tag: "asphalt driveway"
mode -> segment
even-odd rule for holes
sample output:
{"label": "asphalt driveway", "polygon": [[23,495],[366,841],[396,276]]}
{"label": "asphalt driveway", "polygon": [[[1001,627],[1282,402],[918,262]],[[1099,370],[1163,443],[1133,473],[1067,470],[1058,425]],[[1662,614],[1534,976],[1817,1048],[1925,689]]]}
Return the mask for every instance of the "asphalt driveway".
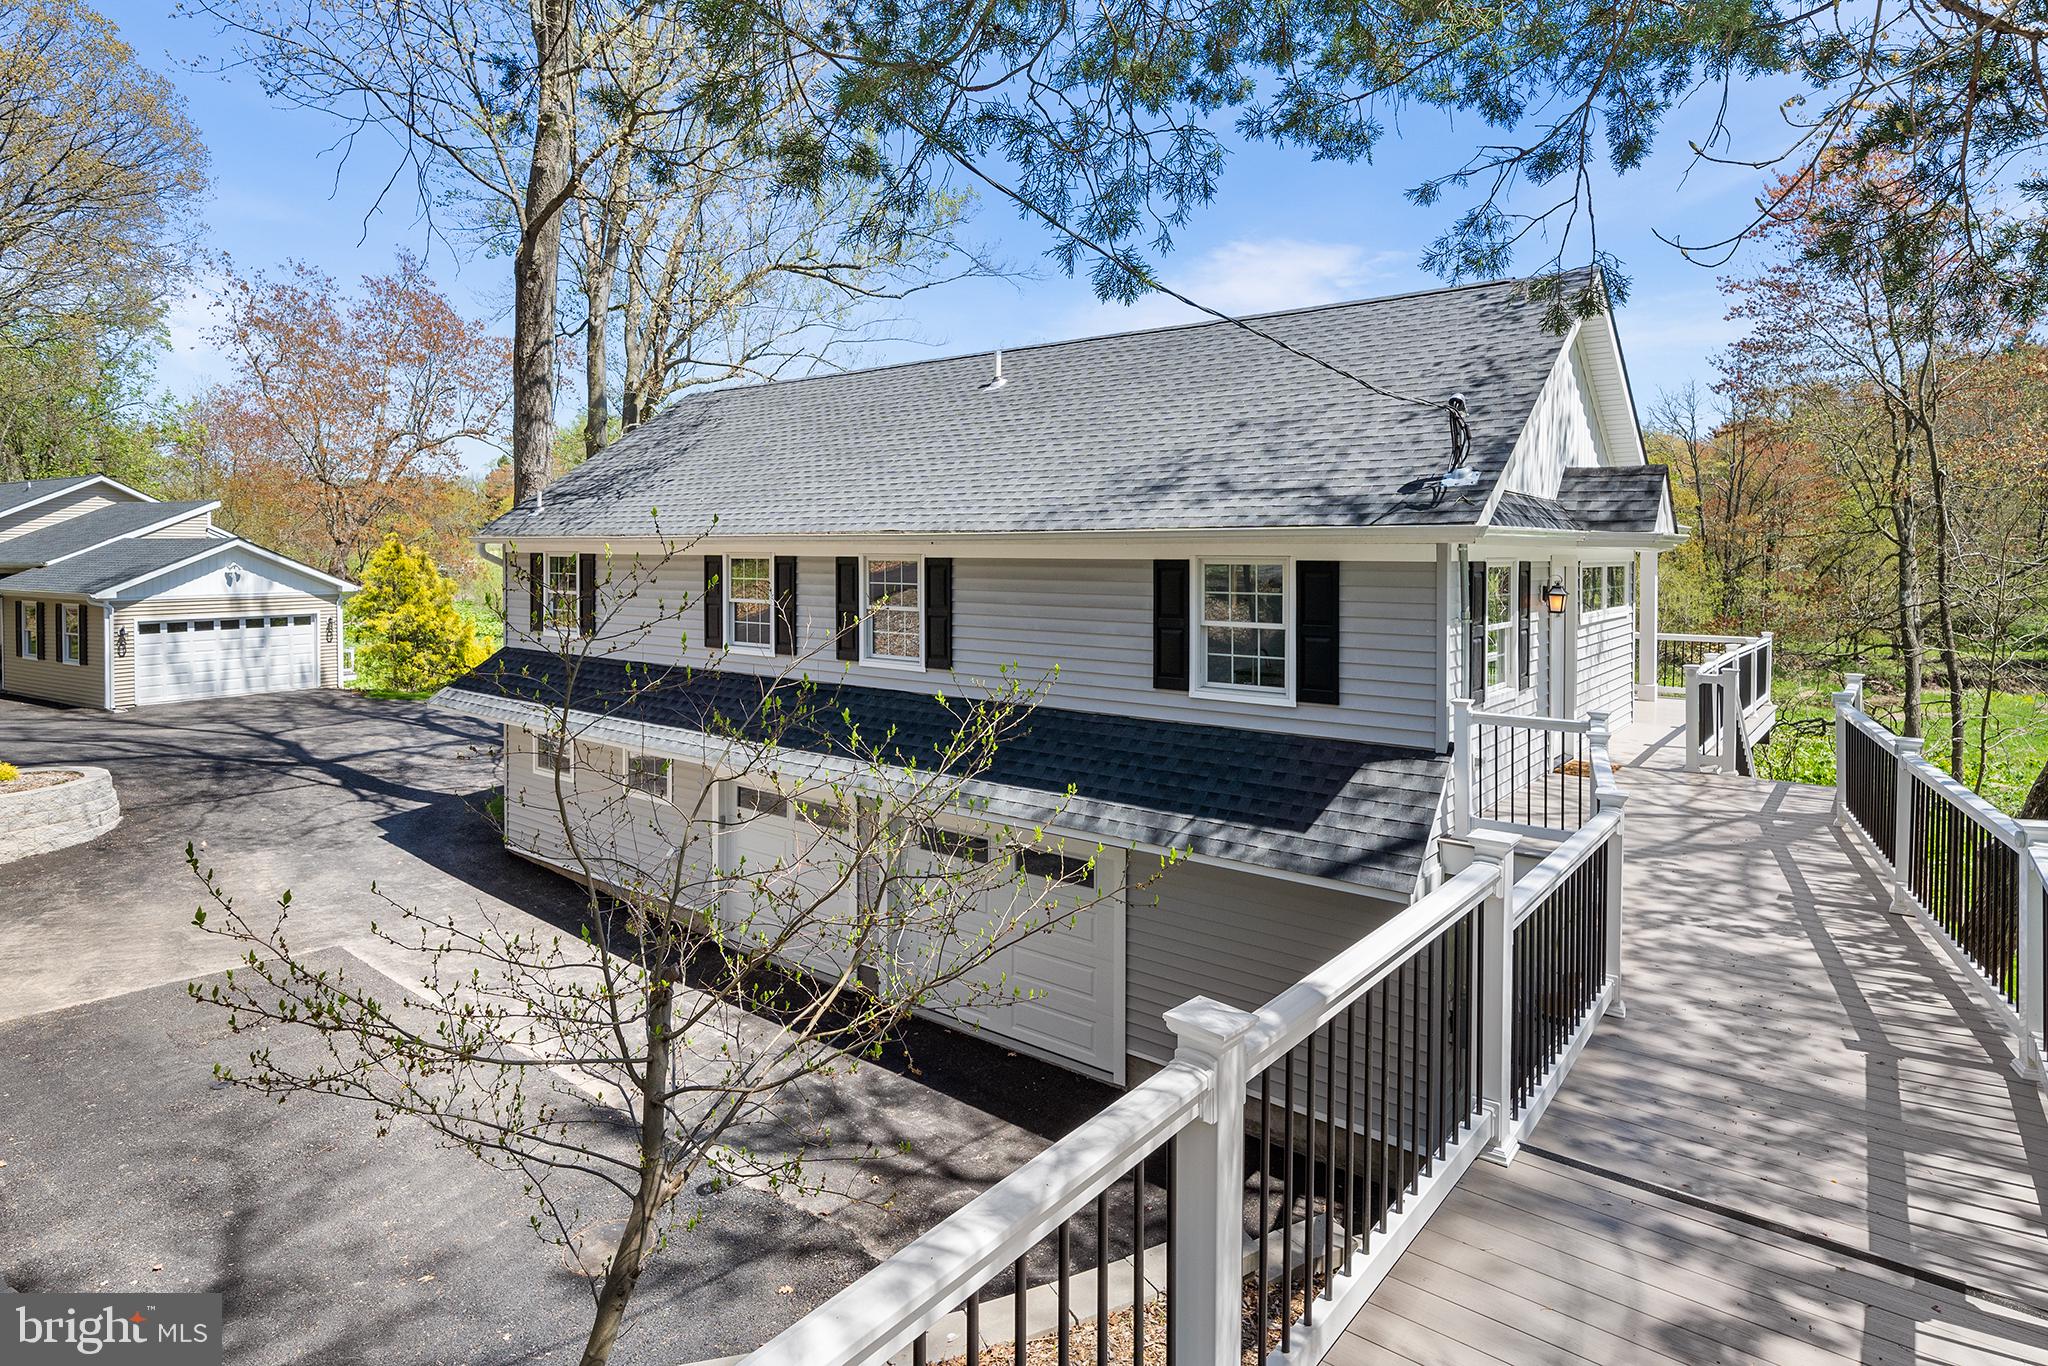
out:
{"label": "asphalt driveway", "polygon": [[[267,902],[289,887],[298,942],[363,971],[374,883],[411,905],[463,915],[527,916],[573,929],[579,904],[569,883],[505,853],[482,810],[496,776],[495,731],[424,707],[325,691],[156,708],[113,717],[0,700],[0,757],[25,765],[91,763],[111,769],[125,817],[95,843],[0,867],[0,1270],[12,1289],[219,1289],[226,1297],[228,1360],[550,1361],[573,1358],[590,1313],[584,1282],[530,1232],[520,1184],[403,1121],[383,1140],[341,1103],[302,1098],[282,1107],[212,1082],[211,1064],[247,1053],[216,1012],[188,1001],[184,984],[232,967],[232,948],[190,926],[202,892],[183,862],[188,839],[238,899]],[[653,1265],[618,1362],[684,1362],[752,1347],[1099,1106],[1105,1090],[973,1039],[917,1027],[903,1051],[834,1085],[833,1130],[895,1154],[862,1170],[872,1201],[829,1206],[741,1186],[689,1197],[699,1226]]]}

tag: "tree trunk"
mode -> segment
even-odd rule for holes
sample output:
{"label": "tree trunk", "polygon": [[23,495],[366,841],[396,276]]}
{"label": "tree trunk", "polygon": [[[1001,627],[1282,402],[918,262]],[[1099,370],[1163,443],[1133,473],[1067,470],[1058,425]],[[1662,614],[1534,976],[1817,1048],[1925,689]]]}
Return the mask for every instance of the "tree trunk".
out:
{"label": "tree trunk", "polygon": [[1922,674],[1924,667],[1924,649],[1921,632],[1920,576],[1917,560],[1916,510],[1912,493],[1909,487],[1901,491],[1894,509],[1897,536],[1898,598],[1898,653],[1903,671],[1903,730],[1908,737],[1922,736]]}
{"label": "tree trunk", "polygon": [[2048,820],[2048,763],[2044,763],[2033,783],[2017,814],[2022,820]]}
{"label": "tree trunk", "polygon": [[[1953,616],[1952,529],[1947,498],[1947,471],[1937,449],[1931,428],[1923,423],[1923,440],[1929,464],[1931,495],[1935,517],[1935,607],[1941,657],[1950,704],[1949,731],[1950,773],[1959,781],[1964,781],[1964,763],[1967,739],[1963,678]],[[1981,770],[1976,785],[1981,785]]]}
{"label": "tree trunk", "polygon": [[584,289],[586,313],[585,348],[586,413],[583,445],[585,460],[596,457],[609,442],[608,355],[608,328],[609,310],[624,231],[632,152],[629,137],[624,137],[616,150],[604,200],[600,207],[596,234],[587,236]]}
{"label": "tree trunk", "polygon": [[646,336],[642,315],[643,291],[638,261],[628,261],[622,334],[623,354],[621,421],[623,431],[631,431],[645,420],[645,373],[647,357]]}
{"label": "tree trunk", "polygon": [[673,1018],[673,983],[659,981],[649,988],[646,1027],[647,1054],[641,1079],[639,1152],[642,1175],[617,1248],[611,1258],[580,1366],[606,1366],[623,1324],[623,1318],[649,1251],[649,1239],[663,1203],[668,1173],[666,1157],[666,1093],[669,1087]]}
{"label": "tree trunk", "polygon": [[571,96],[575,77],[571,0],[534,0],[533,22],[538,74],[538,107],[520,239],[514,262],[513,449],[514,502],[523,503],[539,495],[551,477],[555,421],[555,340],[561,229],[572,158]]}

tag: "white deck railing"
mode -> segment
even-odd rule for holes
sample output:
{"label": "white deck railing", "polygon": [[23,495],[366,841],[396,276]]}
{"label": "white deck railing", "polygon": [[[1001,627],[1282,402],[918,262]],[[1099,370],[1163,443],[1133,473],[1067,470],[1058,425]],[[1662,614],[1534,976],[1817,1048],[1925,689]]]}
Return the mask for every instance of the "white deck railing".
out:
{"label": "white deck railing", "polygon": [[2048,1067],[2044,1067],[2044,1015],[2048,1015],[2048,927],[2044,927],[2044,894],[2048,894],[2048,821],[2019,821],[2007,816],[1923,757],[1924,739],[1898,736],[1862,710],[1864,676],[1851,674],[1834,698],[1837,766],[1835,811],[1838,822],[1858,835],[1890,875],[1892,907],[1919,918],[1966,976],[2008,1036],[2016,1072],[2048,1087]]}
{"label": "white deck railing", "polygon": [[340,682],[344,687],[356,680],[356,646],[342,646],[340,669]]}
{"label": "white deck railing", "polygon": [[1775,645],[1772,632],[1750,637],[1659,635],[1660,691],[1665,677],[1665,643],[1705,649],[1698,661],[1679,665],[1686,716],[1686,767],[1690,769],[1737,773],[1748,746],[1769,732],[1777,717],[1773,698]]}
{"label": "white deck railing", "polygon": [[[1114,1328],[1118,1356],[1144,1359],[1135,1335],[1169,1334],[1173,1360],[1188,1366],[1236,1366],[1247,1329],[1246,1290],[1251,1288],[1268,1362],[1308,1366],[1321,1360],[1440,1203],[1483,1150],[1506,1162],[1535,1125],[1603,1013],[1619,1012],[1623,799],[1613,780],[1602,727],[1586,728],[1594,812],[1517,882],[1517,833],[1475,829],[1444,845],[1449,880],[1253,1013],[1197,997],[1165,1015],[1179,1043],[1174,1061],[742,1361],[742,1366],[867,1366],[892,1361],[976,1363],[988,1344],[1057,1337],[1063,1356],[1076,1323],[1129,1313]],[[1073,1230],[1096,1239],[1092,1271],[1073,1273]],[[1057,1263],[1053,1280],[1029,1286],[1032,1257]],[[1255,1200],[1260,1234],[1249,1246],[1243,1231]]]}
{"label": "white deck railing", "polygon": [[1604,758],[1608,741],[1606,712],[1573,719],[1477,710],[1466,698],[1453,700],[1452,785],[1452,830],[1461,836],[1475,830],[1517,834],[1550,841],[1561,839],[1585,826],[1599,808],[1593,765],[1596,751]]}

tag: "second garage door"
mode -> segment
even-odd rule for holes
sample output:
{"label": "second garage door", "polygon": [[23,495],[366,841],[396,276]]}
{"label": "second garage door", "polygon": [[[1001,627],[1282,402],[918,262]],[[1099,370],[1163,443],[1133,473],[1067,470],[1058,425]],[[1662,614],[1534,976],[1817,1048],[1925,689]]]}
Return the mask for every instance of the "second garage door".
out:
{"label": "second garage door", "polygon": [[320,686],[317,618],[311,613],[254,617],[206,618],[142,622],[137,625],[136,703],[142,705],[274,691],[305,689]]}

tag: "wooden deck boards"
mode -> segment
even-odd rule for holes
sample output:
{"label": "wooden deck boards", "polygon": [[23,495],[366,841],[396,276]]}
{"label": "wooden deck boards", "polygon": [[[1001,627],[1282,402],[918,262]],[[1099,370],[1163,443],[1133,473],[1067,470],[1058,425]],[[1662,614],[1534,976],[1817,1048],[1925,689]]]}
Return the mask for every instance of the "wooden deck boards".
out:
{"label": "wooden deck boards", "polygon": [[2048,1113],[2039,1090],[2012,1073],[2003,1039],[1967,984],[1913,920],[1888,913],[1888,889],[1861,849],[1831,823],[1829,791],[1680,771],[1684,745],[1647,726],[1617,738],[1627,805],[1624,1019],[1604,1021],[1523,1155],[1506,1170],[1483,1161],[1464,1179],[1327,1359],[1333,1363],[1850,1362],[2048,1363]]}

